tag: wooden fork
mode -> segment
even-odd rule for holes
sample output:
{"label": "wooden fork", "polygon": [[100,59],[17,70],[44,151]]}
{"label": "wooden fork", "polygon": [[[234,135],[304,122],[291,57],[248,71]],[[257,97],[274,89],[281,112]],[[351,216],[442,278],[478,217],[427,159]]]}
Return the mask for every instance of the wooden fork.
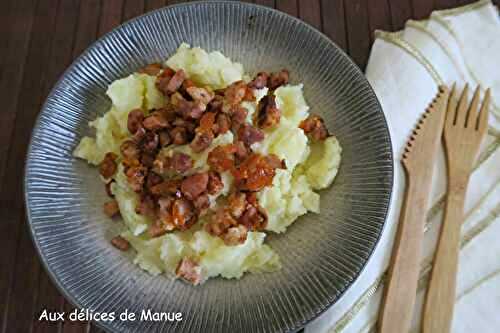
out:
{"label": "wooden fork", "polygon": [[471,172],[479,150],[480,144],[487,132],[488,112],[490,101],[490,89],[486,91],[479,113],[478,109],[480,101],[480,88],[477,87],[470,105],[468,105],[468,85],[466,85],[457,103],[456,90],[454,85],[450,94],[444,129],[444,140],[446,153],[448,186],[443,224],[436,252],[423,313],[423,320],[422,333],[446,333],[450,331],[455,300],[455,290],[461,227],[464,217],[464,200]]}

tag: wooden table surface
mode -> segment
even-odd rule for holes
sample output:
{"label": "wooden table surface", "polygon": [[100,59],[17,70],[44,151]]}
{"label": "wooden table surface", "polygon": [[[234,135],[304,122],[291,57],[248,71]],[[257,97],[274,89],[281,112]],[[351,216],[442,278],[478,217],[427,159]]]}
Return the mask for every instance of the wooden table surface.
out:
{"label": "wooden table surface", "polygon": [[[67,322],[55,324],[40,323],[36,318],[43,309],[63,311],[74,308],[61,295],[51,282],[40,263],[28,232],[22,188],[24,161],[32,127],[43,102],[52,86],[65,69],[90,43],[122,22],[151,10],[182,1],[150,0],[0,0],[0,100],[3,105],[0,109],[0,213],[0,333],[29,332],[100,332],[92,324]],[[408,18],[421,19],[426,17],[435,9],[448,8],[471,2],[467,0],[256,0],[251,2],[272,7],[298,17],[322,31],[348,53],[363,70],[366,65],[375,29],[400,30]]]}

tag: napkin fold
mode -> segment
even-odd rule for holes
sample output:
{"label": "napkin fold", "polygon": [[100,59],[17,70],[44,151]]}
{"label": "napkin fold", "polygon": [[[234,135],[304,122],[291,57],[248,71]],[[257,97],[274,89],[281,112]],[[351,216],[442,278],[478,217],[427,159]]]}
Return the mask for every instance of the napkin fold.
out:
{"label": "napkin fold", "polygon": [[[360,276],[351,287],[335,305],[306,327],[306,332],[367,332],[374,331],[400,211],[405,185],[404,173],[399,160],[407,140],[417,121],[435,95],[440,84],[450,85],[455,82],[460,90],[467,82],[473,89],[479,84],[484,89],[488,87],[492,89],[493,103],[490,114],[488,135],[483,144],[468,189],[465,206],[466,218],[463,224],[455,311],[451,332],[497,332],[500,325],[500,243],[497,239],[500,234],[500,118],[500,72],[498,66],[500,54],[500,22],[498,10],[489,0],[482,0],[469,5],[453,9],[433,12],[429,19],[424,21],[407,21],[404,30],[393,33],[377,31],[366,71],[366,75],[380,101],[388,122],[395,156],[394,167],[395,172],[393,197],[385,229],[376,250]],[[422,306],[441,223],[446,185],[444,154],[441,148],[436,167],[430,207],[427,216],[423,254],[412,331],[419,332]]]}

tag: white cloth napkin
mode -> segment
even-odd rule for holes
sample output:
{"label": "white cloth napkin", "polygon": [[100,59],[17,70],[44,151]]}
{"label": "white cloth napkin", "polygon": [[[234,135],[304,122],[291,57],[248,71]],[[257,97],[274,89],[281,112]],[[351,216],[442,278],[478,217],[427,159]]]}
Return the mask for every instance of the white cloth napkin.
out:
{"label": "white cloth napkin", "polygon": [[[405,185],[403,170],[399,160],[403,148],[419,117],[436,94],[438,85],[443,83],[449,85],[456,81],[460,90],[467,81],[474,88],[479,83],[483,88],[492,87],[493,102],[500,101],[500,23],[498,9],[488,0],[484,0],[456,9],[434,12],[427,21],[408,21],[404,30],[396,33],[377,32],[366,72],[367,77],[377,94],[389,123],[395,157],[395,183],[392,203],[386,226],[377,248],[363,272],[353,285],[335,305],[306,327],[306,332],[368,332],[374,330],[384,283],[384,274],[387,268],[399,217],[399,212]],[[500,233],[500,115],[499,105],[495,103],[490,112],[489,130],[472,177],[466,199],[466,218],[462,230],[462,243],[457,280],[457,297],[452,328],[452,332],[498,332],[500,328],[500,243],[497,238]],[[418,331],[422,304],[442,216],[441,212],[446,183],[444,157],[442,149],[436,169],[426,232],[416,307],[412,331]]]}

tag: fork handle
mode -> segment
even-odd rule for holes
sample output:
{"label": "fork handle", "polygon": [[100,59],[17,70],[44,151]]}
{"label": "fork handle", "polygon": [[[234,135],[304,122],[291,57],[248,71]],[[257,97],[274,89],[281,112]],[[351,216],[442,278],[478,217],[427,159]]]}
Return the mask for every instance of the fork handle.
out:
{"label": "fork handle", "polygon": [[420,267],[421,249],[422,245],[425,216],[422,212],[426,211],[428,196],[428,189],[430,185],[430,177],[422,181],[418,186],[413,183],[411,178],[408,178],[408,185],[401,212],[388,274],[388,281],[384,292],[384,296],[378,324],[379,331],[385,333],[404,333],[409,331],[413,314],[413,309],[415,301],[418,278]]}
{"label": "fork handle", "polygon": [[460,233],[464,215],[464,202],[468,179],[457,182],[449,182],[457,185],[448,189],[448,194],[446,200],[444,218],[437,248],[434,259],[426,300],[424,305],[422,333],[445,333],[450,332],[455,301],[456,278],[458,263],[458,256],[460,248]]}

